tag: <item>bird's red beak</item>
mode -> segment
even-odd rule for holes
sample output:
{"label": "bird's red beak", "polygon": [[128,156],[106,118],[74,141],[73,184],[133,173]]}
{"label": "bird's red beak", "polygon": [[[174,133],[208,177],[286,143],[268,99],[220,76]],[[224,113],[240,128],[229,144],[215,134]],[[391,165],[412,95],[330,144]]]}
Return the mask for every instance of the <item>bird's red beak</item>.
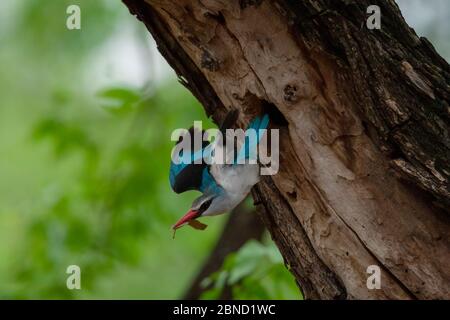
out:
{"label": "bird's red beak", "polygon": [[175,230],[181,227],[190,221],[196,218],[201,214],[198,213],[200,212],[195,210],[191,210],[183,216],[172,228],[174,230]]}

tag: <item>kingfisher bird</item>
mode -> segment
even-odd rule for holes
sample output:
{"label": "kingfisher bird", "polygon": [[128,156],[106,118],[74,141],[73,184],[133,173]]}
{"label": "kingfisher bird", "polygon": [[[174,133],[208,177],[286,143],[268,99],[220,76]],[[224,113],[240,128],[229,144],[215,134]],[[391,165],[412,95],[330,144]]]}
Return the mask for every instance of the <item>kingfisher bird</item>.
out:
{"label": "kingfisher bird", "polygon": [[[196,229],[204,230],[206,225],[197,221],[198,217],[219,215],[230,211],[245,199],[254,185],[259,182],[260,171],[259,164],[255,161],[251,162],[250,159],[256,160],[257,154],[257,147],[269,124],[269,115],[257,117],[251,121],[247,129],[254,129],[256,134],[255,139],[250,139],[250,135],[246,133],[244,139],[234,146],[234,150],[225,150],[227,136],[238,117],[238,110],[229,112],[220,127],[221,137],[212,143],[208,141],[202,141],[200,148],[194,149],[189,153],[183,154],[183,150],[173,151],[169,178],[172,189],[178,194],[189,190],[197,190],[203,194],[194,200],[189,211],[172,226],[175,236],[175,230],[185,225],[189,225]],[[192,139],[198,131],[192,126],[186,134],[178,139],[176,146],[189,134]],[[224,155],[226,161],[222,162],[216,161],[203,161],[207,157],[214,157],[219,154]],[[184,157],[187,161],[180,161]],[[200,136],[203,137],[203,129]],[[201,157],[202,161],[197,161]]]}

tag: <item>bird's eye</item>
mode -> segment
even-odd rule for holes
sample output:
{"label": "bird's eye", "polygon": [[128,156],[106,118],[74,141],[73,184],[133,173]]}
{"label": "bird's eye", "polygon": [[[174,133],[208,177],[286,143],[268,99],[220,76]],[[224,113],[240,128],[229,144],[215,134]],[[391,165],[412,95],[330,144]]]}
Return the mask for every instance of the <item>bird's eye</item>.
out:
{"label": "bird's eye", "polygon": [[207,210],[210,205],[212,201],[212,199],[210,199],[208,200],[203,203],[202,204],[200,207],[200,211],[203,212]]}

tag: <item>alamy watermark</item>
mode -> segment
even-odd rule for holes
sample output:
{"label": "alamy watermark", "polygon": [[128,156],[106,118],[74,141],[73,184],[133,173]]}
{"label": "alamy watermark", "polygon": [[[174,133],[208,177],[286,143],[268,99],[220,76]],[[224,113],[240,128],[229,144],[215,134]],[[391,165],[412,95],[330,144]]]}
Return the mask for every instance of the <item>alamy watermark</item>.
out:
{"label": "alamy watermark", "polygon": [[[279,129],[256,129],[250,128],[246,130],[240,129],[226,129],[226,139],[220,130],[215,128],[209,129],[202,132],[202,121],[194,121],[194,130],[192,134],[189,130],[181,128],[173,131],[171,137],[171,141],[179,141],[172,151],[172,161],[176,164],[200,164],[205,163],[209,165],[240,164],[261,164],[260,175],[275,175],[279,169]],[[207,147],[201,148],[205,141],[210,143]]]}
{"label": "alamy watermark", "polygon": [[369,30],[372,30],[377,29],[377,30],[381,29],[381,10],[379,6],[377,5],[369,5],[367,9],[366,13],[371,15],[367,18],[366,25]]}
{"label": "alamy watermark", "polygon": [[369,290],[381,289],[381,270],[379,266],[375,265],[369,265],[366,270],[367,274],[371,275],[367,278],[366,285]]}
{"label": "alamy watermark", "polygon": [[66,273],[69,274],[66,281],[66,285],[69,290],[80,290],[81,288],[81,268],[77,265],[69,265],[66,270]]}
{"label": "alamy watermark", "polygon": [[72,30],[80,30],[81,28],[81,10],[79,6],[77,5],[69,5],[66,10],[66,13],[69,15],[66,20],[66,25],[67,29]]}

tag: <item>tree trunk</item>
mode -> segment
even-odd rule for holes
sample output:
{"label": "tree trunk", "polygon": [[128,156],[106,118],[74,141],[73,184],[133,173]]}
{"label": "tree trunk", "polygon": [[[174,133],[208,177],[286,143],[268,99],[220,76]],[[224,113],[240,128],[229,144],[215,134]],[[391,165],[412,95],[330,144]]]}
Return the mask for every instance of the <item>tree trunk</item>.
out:
{"label": "tree trunk", "polygon": [[[178,74],[182,82],[200,101],[209,115],[219,124],[230,108],[241,109],[239,125],[243,127],[251,118],[267,109],[275,110],[279,116],[271,118],[273,127],[280,128],[280,172],[274,176],[267,176],[253,189],[253,196],[260,203],[264,222],[283,255],[286,264],[297,280],[306,298],[319,299],[435,299],[450,298],[449,187],[450,165],[450,68],[425,38],[419,38],[405,22],[393,0],[295,0],[177,0],[123,0],[134,14],[145,23],[155,39],[161,52]],[[371,3],[381,7],[382,30],[368,30],[366,10]],[[370,290],[366,285],[370,264],[381,267],[381,288]]]}

